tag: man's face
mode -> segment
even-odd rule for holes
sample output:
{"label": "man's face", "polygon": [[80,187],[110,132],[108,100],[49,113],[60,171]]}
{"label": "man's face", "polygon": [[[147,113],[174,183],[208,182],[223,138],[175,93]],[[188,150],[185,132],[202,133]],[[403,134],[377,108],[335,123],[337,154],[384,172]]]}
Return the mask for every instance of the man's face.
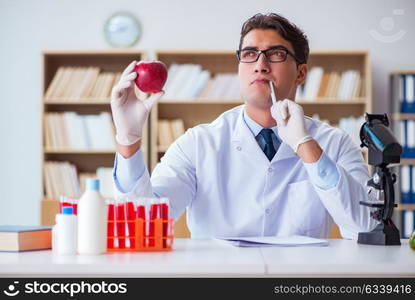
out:
{"label": "man's face", "polygon": [[[268,62],[264,54],[261,54],[257,62],[247,63],[239,63],[238,73],[241,87],[241,95],[245,102],[249,105],[264,109],[272,106],[272,101],[270,95],[269,80],[273,81],[276,86],[277,97],[279,100],[287,98],[293,100],[295,97],[296,87],[304,82],[307,69],[305,64],[297,66],[295,59],[289,54],[284,62]],[[267,29],[254,29],[249,32],[244,37],[241,49],[245,49],[246,47],[255,48],[259,50],[265,50],[275,46],[283,46],[293,53],[295,53],[291,43],[281,37],[275,30]]]}

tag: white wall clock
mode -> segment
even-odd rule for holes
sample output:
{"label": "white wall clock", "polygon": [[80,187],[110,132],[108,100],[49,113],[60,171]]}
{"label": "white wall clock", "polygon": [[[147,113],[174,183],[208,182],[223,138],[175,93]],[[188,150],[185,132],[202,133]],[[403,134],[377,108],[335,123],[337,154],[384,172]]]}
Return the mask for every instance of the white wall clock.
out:
{"label": "white wall clock", "polygon": [[107,41],[111,46],[118,47],[130,47],[137,43],[140,38],[142,34],[141,26],[136,18],[131,14],[127,12],[118,12],[108,18],[104,26],[104,31],[105,37]]}

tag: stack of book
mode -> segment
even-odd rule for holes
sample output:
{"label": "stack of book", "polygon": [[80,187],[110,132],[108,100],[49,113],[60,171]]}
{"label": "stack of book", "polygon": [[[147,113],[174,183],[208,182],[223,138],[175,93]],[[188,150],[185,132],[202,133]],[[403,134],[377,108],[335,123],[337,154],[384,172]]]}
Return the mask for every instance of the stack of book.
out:
{"label": "stack of book", "polygon": [[334,71],[326,73],[322,67],[312,67],[307,75],[306,81],[303,87],[298,89],[296,99],[301,100],[314,101],[324,99],[355,100],[361,97],[362,83],[360,72],[355,70],[347,70],[341,73]]}
{"label": "stack of book", "polygon": [[73,67],[69,66],[65,67],[58,67],[58,69],[49,85],[45,94],[45,99],[48,101],[60,101],[64,102],[77,101],[100,101],[109,99],[110,97],[112,87],[120,80],[121,73],[107,72],[101,72],[100,68],[96,67]]}
{"label": "stack of book", "polygon": [[77,171],[76,166],[68,162],[60,162],[48,161],[44,163],[44,171],[45,187],[46,197],[50,199],[58,199],[62,195],[72,198],[80,198],[81,193]]}
{"label": "stack of book", "polygon": [[100,181],[100,193],[106,198],[112,198],[114,195],[114,183],[112,177],[113,168],[101,167],[97,168],[96,173],[80,173],[79,176],[75,165],[68,162],[63,162],[47,161],[44,165],[45,196],[49,199],[59,199],[61,195],[69,198],[76,199],[80,197],[85,190],[86,182],[87,178],[98,178]]}
{"label": "stack of book", "polygon": [[47,150],[102,150],[115,151],[114,131],[111,116],[108,112],[102,112],[98,115],[79,115],[74,112],[65,112],[63,113],[49,113],[45,114],[45,146]]}
{"label": "stack of book", "polygon": [[200,99],[213,100],[219,100],[240,99],[240,92],[238,75],[235,73],[218,73],[213,76],[210,71],[202,69],[201,65],[195,64],[179,64],[173,63],[169,68],[167,81],[164,89],[166,93],[163,97],[164,100],[188,100],[188,101]]}
{"label": "stack of book", "polygon": [[163,152],[178,138],[184,134],[185,130],[184,123],[182,119],[175,119],[171,120],[158,120],[157,126],[158,130],[158,143],[159,149]]}

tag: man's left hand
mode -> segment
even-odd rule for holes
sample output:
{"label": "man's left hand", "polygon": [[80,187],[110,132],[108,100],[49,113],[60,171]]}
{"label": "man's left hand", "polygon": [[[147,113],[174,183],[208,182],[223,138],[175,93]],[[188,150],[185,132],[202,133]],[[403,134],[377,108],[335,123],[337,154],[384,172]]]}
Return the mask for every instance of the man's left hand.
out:
{"label": "man's left hand", "polygon": [[288,99],[284,99],[286,100],[278,101],[271,106],[271,113],[272,117],[276,120],[278,128],[278,134],[282,141],[289,145],[296,153],[299,145],[308,141],[312,140],[312,137],[308,135],[307,131],[305,127],[304,112],[302,107],[298,104]]}

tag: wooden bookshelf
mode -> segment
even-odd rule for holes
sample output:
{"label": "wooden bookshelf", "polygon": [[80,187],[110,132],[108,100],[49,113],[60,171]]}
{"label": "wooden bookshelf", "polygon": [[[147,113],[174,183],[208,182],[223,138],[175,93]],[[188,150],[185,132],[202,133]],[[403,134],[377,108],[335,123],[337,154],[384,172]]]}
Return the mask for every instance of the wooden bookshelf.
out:
{"label": "wooden bookshelf", "polygon": [[406,158],[408,159],[401,159],[401,160],[400,164],[403,165],[415,165],[415,158],[409,159],[411,158]]}
{"label": "wooden bookshelf", "polygon": [[415,204],[398,204],[398,207],[396,209],[399,211],[403,211],[408,210],[415,211]]}
{"label": "wooden bookshelf", "polygon": [[[45,194],[45,179],[43,173],[43,167],[46,161],[68,161],[76,165],[78,172],[83,173],[94,173],[98,167],[113,167],[114,161],[115,149],[89,150],[57,149],[51,149],[46,147],[45,142],[45,114],[51,112],[74,112],[81,115],[96,114],[103,112],[111,113],[109,98],[97,98],[60,99],[46,98],[46,92],[59,67],[99,67],[102,72],[122,72],[125,67],[132,61],[146,59],[143,51],[132,49],[125,50],[93,51],[94,50],[44,51],[42,54],[43,59],[42,82],[42,128],[43,135],[42,166],[42,177],[44,196]],[[42,225],[50,225],[55,223],[54,216],[58,211],[58,199],[52,199],[43,197],[41,207],[41,219]],[[148,164],[147,154],[148,156],[148,135],[146,130],[143,139],[143,151]]]}
{"label": "wooden bookshelf", "polygon": [[[121,50],[98,51],[90,50],[52,51],[43,51],[42,92],[43,107],[42,112],[42,124],[44,124],[44,114],[50,112],[62,112],[73,111],[79,114],[97,114],[104,111],[110,112],[110,99],[72,99],[64,102],[60,99],[45,98],[45,93],[59,67],[64,66],[74,66],[78,67],[99,66],[103,71],[114,72],[120,72],[133,60],[145,59],[144,52],[133,49]],[[355,69],[361,72],[363,80],[363,92],[361,97],[347,101],[329,98],[323,99],[302,99],[298,101],[303,107],[307,116],[318,112],[322,119],[326,119],[336,125],[341,117],[360,116],[372,110],[371,97],[371,77],[368,51],[347,51],[323,50],[321,51],[312,51],[310,55],[309,68],[316,66],[321,66],[327,71],[343,71],[349,69]],[[200,124],[213,121],[223,112],[243,103],[241,99],[216,100],[200,99],[193,101],[171,101],[167,99],[161,99],[155,106],[151,113],[147,128],[144,133],[143,150],[150,172],[168,148],[157,146],[157,121],[161,119],[172,119],[179,118],[183,120],[186,129]],[[173,63],[192,63],[199,64],[214,75],[218,73],[237,73],[238,63],[233,50],[160,50],[155,53],[155,57],[169,66]],[[98,166],[112,167],[114,160],[114,150],[80,151],[68,149],[49,149],[43,146],[42,157],[42,166],[47,161],[69,161],[77,166],[79,172],[94,172]],[[57,211],[58,207],[57,199],[46,199],[42,200],[42,224],[49,225],[54,223],[54,215]],[[176,237],[185,237],[189,236],[184,215],[176,224],[175,233]],[[338,229],[334,228],[332,237],[338,236]],[[42,167],[42,177],[44,182]]]}
{"label": "wooden bookshelf", "polygon": [[415,114],[405,113],[393,113],[392,115],[392,119],[395,120],[415,120]]}
{"label": "wooden bookshelf", "polygon": [[[315,66],[321,66],[327,72],[335,71],[340,72],[351,69],[359,71],[362,78],[362,92],[359,98],[348,100],[342,100],[331,98],[317,99],[302,99],[297,101],[303,106],[306,115],[312,115],[317,112],[321,119],[329,120],[331,124],[338,124],[340,118],[352,116],[357,117],[361,116],[366,112],[372,112],[371,75],[369,56],[366,50],[319,50],[311,52],[308,65],[309,69]],[[207,99],[185,100],[175,100],[162,98],[152,110],[150,118],[150,172],[164,154],[168,147],[161,147],[157,145],[157,121],[163,119],[174,119],[179,118],[184,121],[185,129],[193,127],[199,124],[211,122],[223,112],[243,103],[242,99],[212,100]],[[156,59],[165,63],[168,68],[172,63],[187,64],[191,63],[201,65],[203,69],[209,70],[212,76],[218,73],[238,73],[238,63],[234,50],[158,50],[155,54]],[[180,220],[181,227],[176,227],[176,231],[180,232],[180,236],[185,237],[189,236],[184,214]],[[331,237],[339,237],[338,228],[334,228]]]}

